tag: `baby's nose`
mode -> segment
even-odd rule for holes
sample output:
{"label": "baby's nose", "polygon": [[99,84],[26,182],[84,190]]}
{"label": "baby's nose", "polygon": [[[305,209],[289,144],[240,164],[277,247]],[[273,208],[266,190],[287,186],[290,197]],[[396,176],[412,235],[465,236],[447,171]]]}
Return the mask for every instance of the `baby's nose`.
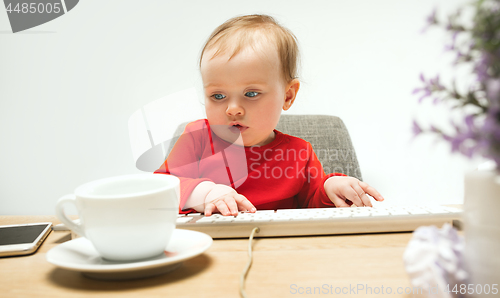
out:
{"label": "baby's nose", "polygon": [[242,115],[244,114],[244,110],[243,106],[238,103],[233,101],[229,103],[226,111],[227,115],[235,116],[236,115]]}

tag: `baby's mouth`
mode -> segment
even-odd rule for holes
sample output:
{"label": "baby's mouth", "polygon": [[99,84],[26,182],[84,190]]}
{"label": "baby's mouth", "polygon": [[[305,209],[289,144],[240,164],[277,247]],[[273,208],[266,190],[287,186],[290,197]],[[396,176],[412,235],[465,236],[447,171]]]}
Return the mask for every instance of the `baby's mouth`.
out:
{"label": "baby's mouth", "polygon": [[247,129],[248,127],[240,125],[241,124],[234,124],[236,125],[229,126],[229,130],[233,133],[241,133]]}

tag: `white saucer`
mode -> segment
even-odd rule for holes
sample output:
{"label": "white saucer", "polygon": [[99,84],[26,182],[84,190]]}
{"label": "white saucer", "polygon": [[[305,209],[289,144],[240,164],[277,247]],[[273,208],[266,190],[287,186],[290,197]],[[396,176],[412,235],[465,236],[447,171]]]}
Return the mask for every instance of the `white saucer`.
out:
{"label": "white saucer", "polygon": [[144,260],[129,262],[124,262],[110,261],[102,259],[89,240],[83,237],[72,240],[61,244],[48,251],[46,257],[47,261],[59,267],[70,270],[78,271],[91,278],[112,280],[142,278],[166,273],[179,267],[182,261],[192,258],[206,251],[211,245],[213,241],[211,237],[206,234],[194,231],[179,229],[175,229],[164,254]]}

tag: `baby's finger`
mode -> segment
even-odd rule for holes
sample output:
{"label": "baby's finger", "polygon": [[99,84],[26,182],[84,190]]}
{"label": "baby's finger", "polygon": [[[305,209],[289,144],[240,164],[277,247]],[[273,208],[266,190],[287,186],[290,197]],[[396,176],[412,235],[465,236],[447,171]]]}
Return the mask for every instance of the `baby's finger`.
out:
{"label": "baby's finger", "polygon": [[366,193],[364,193],[361,195],[361,199],[364,205],[365,206],[369,207],[373,207],[373,206],[369,198]]}
{"label": "baby's finger", "polygon": [[[224,200],[228,208],[229,214],[226,215],[230,215],[236,216],[238,213],[238,207],[236,203],[235,198],[231,195],[226,195],[224,198]],[[223,214],[225,215],[227,214]]]}
{"label": "baby's finger", "polygon": [[207,204],[206,204],[204,212],[205,217],[206,216],[211,216],[214,210],[216,210],[216,209],[215,205],[211,202]]}
{"label": "baby's finger", "polygon": [[351,201],[354,205],[359,207],[364,206],[364,205],[360,197],[356,191],[351,187],[349,186],[344,192],[343,194],[346,198],[347,199]]}
{"label": "baby's finger", "polygon": [[378,201],[383,201],[384,199],[380,193],[377,190],[366,183],[360,181],[359,184],[360,187],[368,194]]}
{"label": "baby's finger", "polygon": [[339,196],[336,196],[332,199],[331,200],[337,208],[346,207],[350,207],[350,205],[346,203],[343,199],[338,197]]}
{"label": "baby's finger", "polygon": [[237,194],[239,195],[235,196],[235,199],[239,206],[242,207],[243,210],[246,210],[250,212],[255,212],[256,210],[255,206],[245,197],[245,196]]}
{"label": "baby's finger", "polygon": [[353,185],[353,188],[360,198],[363,204],[363,205],[360,206],[364,206],[373,207],[370,200],[366,194],[365,193],[363,189],[358,185]]}
{"label": "baby's finger", "polygon": [[225,201],[222,199],[223,200],[218,200],[214,201],[214,203],[217,208],[222,215],[226,216],[230,215],[230,212],[228,207]]}

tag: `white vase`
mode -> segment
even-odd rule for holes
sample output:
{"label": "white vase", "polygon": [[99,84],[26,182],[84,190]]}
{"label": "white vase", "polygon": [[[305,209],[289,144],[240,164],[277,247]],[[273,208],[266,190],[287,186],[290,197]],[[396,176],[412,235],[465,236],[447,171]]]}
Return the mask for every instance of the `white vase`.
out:
{"label": "white vase", "polygon": [[[495,171],[474,171],[466,174],[464,184],[465,189],[464,196],[464,214],[465,250],[465,261],[470,273],[470,282],[474,290],[474,297],[500,297],[500,186],[500,175]],[[490,293],[489,295],[485,295],[485,291],[489,287],[491,292],[496,283],[497,294]],[[483,293],[478,295],[481,288]]]}

